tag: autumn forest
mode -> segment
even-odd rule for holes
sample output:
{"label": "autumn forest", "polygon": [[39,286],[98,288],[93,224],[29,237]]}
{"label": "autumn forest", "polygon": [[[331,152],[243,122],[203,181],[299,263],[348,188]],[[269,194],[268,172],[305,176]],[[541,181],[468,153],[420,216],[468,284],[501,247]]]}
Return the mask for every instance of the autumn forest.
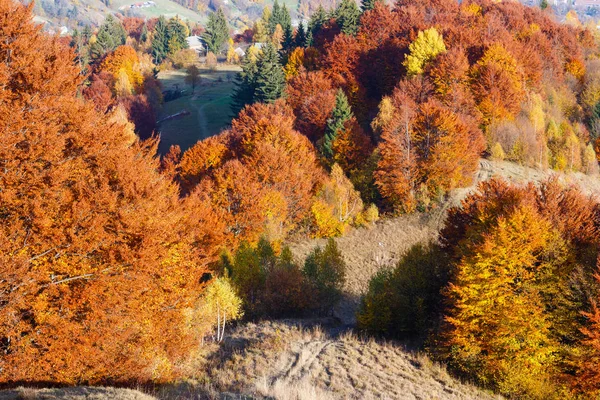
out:
{"label": "autumn forest", "polygon": [[[276,2],[245,32],[231,33],[221,10],[211,14],[205,26],[180,19],[108,16],[102,25],[66,36],[50,35],[32,21],[33,6],[0,0],[0,383],[5,389],[21,385],[72,386],[80,385],[149,386],[171,384],[202,373],[210,346],[221,346],[233,327],[264,320],[336,320],[340,303],[348,304],[346,286],[352,260],[338,244],[338,239],[410,216],[441,215],[440,228],[427,242],[415,246],[365,280],[366,291],[353,303],[353,323],[339,323],[332,331],[349,330],[372,340],[408,343],[448,369],[453,377],[491,393],[517,399],[592,399],[600,395],[600,197],[560,177],[583,176],[599,180],[600,130],[600,34],[571,15],[562,22],[547,4],[529,7],[510,0],[397,0],[391,5],[379,0],[340,0],[334,8],[315,7],[309,19],[292,22],[287,7]],[[165,90],[157,76],[164,71],[181,70],[193,94],[203,86],[198,55],[185,39],[198,34],[207,48],[202,61],[215,71],[221,63],[239,65],[230,105],[231,123],[219,133],[184,149],[174,145],[164,155],[157,152],[161,137],[158,116],[165,103],[184,94]],[[484,161],[552,172],[541,182],[517,183],[498,178],[481,181],[475,179]],[[290,249],[298,242],[315,244],[304,258]],[[458,205],[448,202],[460,188],[469,188]]]}

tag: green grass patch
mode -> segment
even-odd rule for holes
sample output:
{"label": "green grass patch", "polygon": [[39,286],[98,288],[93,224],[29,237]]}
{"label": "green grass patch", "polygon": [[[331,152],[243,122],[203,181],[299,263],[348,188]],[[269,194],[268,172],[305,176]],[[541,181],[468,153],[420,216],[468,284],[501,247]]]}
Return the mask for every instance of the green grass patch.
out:
{"label": "green grass patch", "polygon": [[184,152],[198,141],[219,133],[230,124],[232,116],[230,108],[231,102],[231,95],[235,86],[232,79],[235,74],[233,69],[214,71],[203,70],[201,76],[202,80],[200,85],[196,87],[195,93],[192,97],[192,88],[185,83],[185,71],[173,71],[159,74],[159,78],[165,90],[172,89],[177,85],[180,89],[184,89],[188,92],[184,97],[165,103],[158,116],[158,120],[185,110],[190,113],[160,123],[158,127],[161,137],[159,148],[159,154],[165,154],[172,145],[179,145]]}
{"label": "green grass patch", "polygon": [[[205,22],[207,17],[203,15],[169,0],[153,0],[157,4],[151,7],[135,8],[134,10],[139,13],[148,18],[158,17],[163,14],[167,18],[178,16],[185,20],[186,19],[198,22]],[[113,0],[111,4],[111,8],[118,9],[123,6],[128,6],[135,3],[145,1],[143,0]]]}

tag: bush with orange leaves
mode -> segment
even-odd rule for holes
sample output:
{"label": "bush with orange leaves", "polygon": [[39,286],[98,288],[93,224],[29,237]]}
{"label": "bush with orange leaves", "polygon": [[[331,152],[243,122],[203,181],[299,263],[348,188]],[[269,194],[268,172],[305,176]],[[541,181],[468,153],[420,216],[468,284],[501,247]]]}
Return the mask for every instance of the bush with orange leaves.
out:
{"label": "bush with orange leaves", "polygon": [[172,380],[182,372],[180,368],[198,347],[205,332],[193,330],[189,317],[203,289],[200,279],[220,240],[212,232],[219,223],[208,204],[192,198],[181,201],[176,186],[157,172],[154,143],[132,143],[122,124],[110,122],[78,95],[78,86],[82,81],[74,54],[53,38],[44,35],[32,21],[31,6],[0,0],[0,84],[4,89],[0,94],[0,182],[0,264],[3,270],[0,285],[0,341],[2,350],[0,382],[51,381],[60,384],[160,381]]}

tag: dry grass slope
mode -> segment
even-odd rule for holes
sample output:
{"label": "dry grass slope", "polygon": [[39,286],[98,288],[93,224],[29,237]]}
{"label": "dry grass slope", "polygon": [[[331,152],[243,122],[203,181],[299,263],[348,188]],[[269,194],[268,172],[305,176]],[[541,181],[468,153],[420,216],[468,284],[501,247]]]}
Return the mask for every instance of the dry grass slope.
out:
{"label": "dry grass slope", "polygon": [[[439,230],[443,224],[448,208],[459,205],[461,200],[476,189],[477,183],[496,177],[500,177],[508,181],[520,184],[528,182],[540,182],[553,177],[566,185],[578,185],[586,194],[600,196],[600,179],[596,176],[591,176],[580,173],[560,173],[550,170],[543,171],[521,166],[510,162],[481,160],[479,170],[476,175],[474,184],[467,188],[457,189],[450,193],[444,203],[432,212],[402,216],[381,221],[370,227],[359,228],[336,240],[348,267],[344,298],[336,309],[334,314],[347,326],[355,323],[355,311],[362,293],[366,291],[370,278],[382,268],[391,267],[413,246],[420,243],[428,243],[436,240]],[[297,259],[302,261],[316,245],[324,246],[327,241],[323,239],[301,241],[291,244],[291,249]]]}
{"label": "dry grass slope", "polygon": [[411,353],[394,343],[362,339],[346,332],[334,338],[317,326],[307,327],[291,321],[281,321],[245,325],[236,331],[219,351],[218,361],[212,365],[209,381],[213,392],[233,392],[260,398],[266,397],[287,400],[316,399],[490,399],[497,398],[472,386],[464,384],[451,377],[443,366],[432,362],[424,355]]}

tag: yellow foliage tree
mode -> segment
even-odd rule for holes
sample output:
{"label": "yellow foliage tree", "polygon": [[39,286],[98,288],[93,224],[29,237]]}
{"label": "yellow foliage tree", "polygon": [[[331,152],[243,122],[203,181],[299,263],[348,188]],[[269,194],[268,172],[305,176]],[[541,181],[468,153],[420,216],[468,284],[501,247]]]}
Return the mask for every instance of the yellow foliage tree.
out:
{"label": "yellow foliage tree", "polygon": [[304,49],[300,47],[296,47],[292,52],[288,58],[288,61],[284,69],[285,73],[286,79],[289,80],[298,75],[304,63]]}
{"label": "yellow foliage tree", "polygon": [[242,307],[242,301],[237,295],[228,279],[220,277],[211,281],[201,299],[201,310],[200,315],[205,319],[212,321],[212,325],[216,328],[215,340],[218,342],[222,341],[224,337],[226,322],[241,318],[243,314]]}
{"label": "yellow foliage tree", "polygon": [[451,360],[455,367],[474,376],[484,385],[496,384],[501,392],[519,398],[525,394],[534,394],[540,398],[548,398],[554,389],[549,380],[553,370],[552,360],[559,347],[550,336],[550,323],[545,313],[539,282],[544,273],[551,269],[551,257],[543,256],[545,250],[560,254],[559,237],[548,222],[531,206],[521,205],[508,216],[499,218],[494,229],[478,238],[470,237],[460,244],[462,257],[456,266],[456,273],[446,293],[450,306],[446,321],[445,341]]}
{"label": "yellow foliage tree", "polygon": [[348,226],[354,224],[361,224],[374,221],[378,219],[378,213],[377,208],[370,207],[367,211],[364,211],[364,205],[359,192],[355,190],[353,184],[345,175],[342,169],[338,164],[334,164],[329,178],[324,184],[318,194],[311,210],[313,218],[314,225],[317,229],[315,236],[322,237],[327,237],[336,236],[344,233]]}
{"label": "yellow foliage tree", "polygon": [[432,60],[438,55],[446,51],[446,47],[444,43],[442,35],[438,33],[436,29],[432,27],[424,31],[420,31],[417,38],[409,46],[410,53],[407,55],[403,64],[406,68],[409,75],[418,75],[423,73],[425,65]]}
{"label": "yellow foliage tree", "polygon": [[282,44],[284,36],[283,28],[282,28],[280,24],[277,24],[277,25],[271,39],[272,39],[272,43],[276,46],[277,50],[280,50],[282,48]]}
{"label": "yellow foliage tree", "polygon": [[102,63],[100,69],[113,75],[115,79],[115,91],[117,95],[128,95],[141,89],[144,79],[141,70],[139,57],[133,48],[125,45],[126,46],[119,46],[112,54],[108,55]]}
{"label": "yellow foliage tree", "polygon": [[227,57],[227,62],[231,64],[235,64],[239,63],[239,55],[236,53],[235,48],[234,42],[232,38],[229,38],[228,44]]}
{"label": "yellow foliage tree", "polygon": [[379,105],[379,111],[377,115],[373,120],[371,124],[372,130],[380,135],[383,131],[384,127],[390,123],[394,117],[396,110],[390,97],[384,96]]}

